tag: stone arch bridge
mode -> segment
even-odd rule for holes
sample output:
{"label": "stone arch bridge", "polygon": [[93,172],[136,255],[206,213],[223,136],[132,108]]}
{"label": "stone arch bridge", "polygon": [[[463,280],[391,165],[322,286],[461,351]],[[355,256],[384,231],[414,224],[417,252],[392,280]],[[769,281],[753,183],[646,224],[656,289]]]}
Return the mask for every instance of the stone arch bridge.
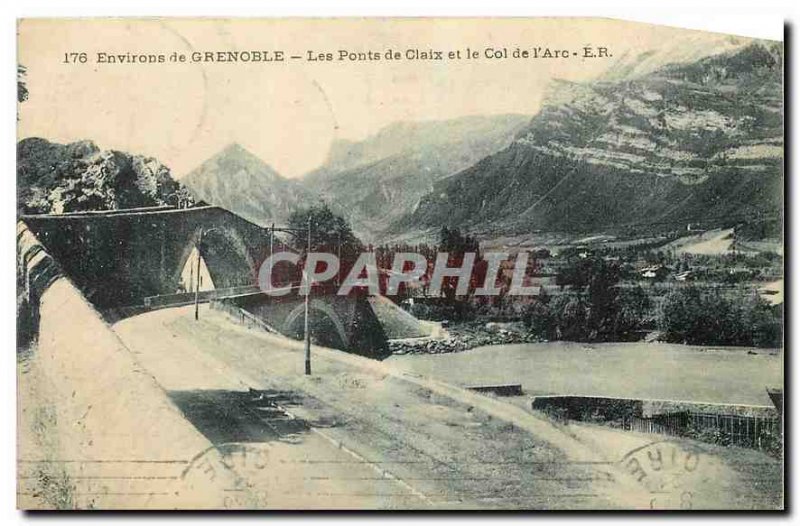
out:
{"label": "stone arch bridge", "polygon": [[[183,209],[164,207],[113,211],[21,216],[18,231],[18,267],[23,285],[32,283],[31,276],[50,273],[37,268],[50,262],[55,264],[61,273],[72,280],[85,296],[106,319],[113,320],[147,309],[146,298],[177,293],[182,272],[193,249],[198,248],[216,288],[250,287],[253,292],[235,301],[237,308],[248,309],[272,326],[291,336],[296,332],[296,314],[303,299],[295,294],[276,301],[256,291],[258,267],[269,253],[269,231],[227,210],[212,205]],[[386,338],[374,313],[365,298],[340,298],[333,296],[315,297],[315,313],[319,330],[331,332],[330,342],[335,342],[344,349],[367,355],[386,355]],[[29,302],[35,302],[36,287],[24,286]],[[371,328],[367,339],[362,332],[365,327]],[[50,258],[40,257],[43,249]]]}

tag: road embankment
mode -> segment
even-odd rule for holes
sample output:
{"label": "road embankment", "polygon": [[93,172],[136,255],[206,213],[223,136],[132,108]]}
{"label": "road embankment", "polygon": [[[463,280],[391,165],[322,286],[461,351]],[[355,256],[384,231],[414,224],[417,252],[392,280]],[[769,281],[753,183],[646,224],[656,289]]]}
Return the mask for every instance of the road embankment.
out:
{"label": "road embankment", "polygon": [[[218,503],[211,484],[197,485],[186,473],[194,458],[210,446],[208,440],[189,424],[149,373],[142,368],[131,353],[71,281],[55,272],[49,272],[46,286],[39,286],[31,296],[36,303],[38,338],[27,353],[20,355],[19,394],[18,507],[25,509],[47,509],[69,507],[85,509],[154,508],[162,509],[215,507]],[[217,458],[208,455],[203,459],[218,472],[218,481],[234,484]],[[46,261],[49,257],[40,246],[27,264]],[[30,250],[36,243],[23,228],[22,236]],[[58,474],[58,486],[54,488],[54,473]]]}

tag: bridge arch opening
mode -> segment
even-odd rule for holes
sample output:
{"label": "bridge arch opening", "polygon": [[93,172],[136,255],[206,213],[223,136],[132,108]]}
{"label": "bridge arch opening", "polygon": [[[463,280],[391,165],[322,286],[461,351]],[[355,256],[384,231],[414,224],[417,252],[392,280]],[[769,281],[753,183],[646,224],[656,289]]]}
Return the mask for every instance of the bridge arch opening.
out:
{"label": "bridge arch opening", "polygon": [[195,246],[190,253],[185,263],[181,272],[178,288],[178,292],[191,292],[197,290],[199,279],[199,291],[206,291],[213,290],[216,288],[205,260]]}
{"label": "bridge arch opening", "polygon": [[[309,313],[312,342],[327,347],[343,350],[347,350],[349,346],[345,328],[340,318],[327,303],[317,300],[312,300],[309,305]],[[304,339],[304,306],[302,302],[289,313],[284,324],[284,334],[295,339]]]}
{"label": "bridge arch opening", "polygon": [[[201,290],[208,290],[220,288],[247,286],[256,284],[256,272],[255,265],[245,243],[235,230],[230,228],[213,226],[196,229],[184,248],[180,263],[179,282],[196,286],[197,262],[199,256],[200,266]],[[191,279],[186,281],[187,270]]]}

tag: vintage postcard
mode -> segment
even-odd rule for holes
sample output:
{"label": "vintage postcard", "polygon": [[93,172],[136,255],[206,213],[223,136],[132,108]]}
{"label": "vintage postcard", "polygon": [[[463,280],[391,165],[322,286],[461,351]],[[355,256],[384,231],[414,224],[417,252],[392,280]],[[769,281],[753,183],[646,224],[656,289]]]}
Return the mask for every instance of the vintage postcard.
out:
{"label": "vintage postcard", "polygon": [[25,19],[18,21],[17,264],[17,502],[20,509],[523,510],[780,510],[784,508],[783,417],[784,357],[784,43],[607,19],[572,18],[452,19],[122,19]]}

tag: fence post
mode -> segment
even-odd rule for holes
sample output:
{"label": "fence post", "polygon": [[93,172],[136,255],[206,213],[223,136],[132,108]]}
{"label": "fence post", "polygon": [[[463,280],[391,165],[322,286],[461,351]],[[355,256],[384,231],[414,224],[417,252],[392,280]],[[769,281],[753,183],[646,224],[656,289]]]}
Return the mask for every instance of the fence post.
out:
{"label": "fence post", "polygon": [[745,434],[746,442],[752,445],[753,442],[751,433],[750,432],[750,423],[751,419],[749,418],[745,420]]}
{"label": "fence post", "polygon": [[761,449],[761,436],[759,430],[759,424],[760,418],[756,416],[755,419],[755,428],[756,442],[758,449]]}

